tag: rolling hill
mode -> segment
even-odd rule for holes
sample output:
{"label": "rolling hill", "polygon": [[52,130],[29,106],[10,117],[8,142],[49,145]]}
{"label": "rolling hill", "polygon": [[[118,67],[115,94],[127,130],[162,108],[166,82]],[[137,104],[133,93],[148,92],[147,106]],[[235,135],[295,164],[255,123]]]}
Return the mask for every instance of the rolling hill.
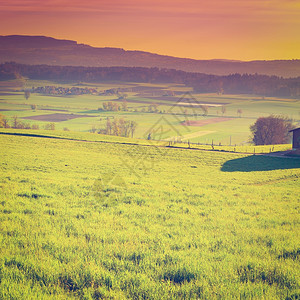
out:
{"label": "rolling hill", "polygon": [[220,75],[225,75],[237,73],[244,74],[258,74],[273,75],[285,77],[296,77],[300,76],[300,60],[249,61],[213,60],[198,60],[161,55],[140,51],[130,51],[119,48],[112,48],[106,47],[102,48],[98,48],[83,44],[79,44],[75,41],[67,40],[61,40],[43,36],[33,36],[12,35],[8,36],[0,36],[0,63],[11,61],[28,64],[42,64],[67,66],[80,66],[109,67],[113,66],[134,67],[153,67],[175,69],[184,71]]}

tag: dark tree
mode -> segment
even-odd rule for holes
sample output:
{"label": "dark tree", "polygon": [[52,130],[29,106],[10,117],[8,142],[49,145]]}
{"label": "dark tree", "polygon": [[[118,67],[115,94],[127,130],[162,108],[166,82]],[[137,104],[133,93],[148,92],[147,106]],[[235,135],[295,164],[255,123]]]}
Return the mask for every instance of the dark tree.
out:
{"label": "dark tree", "polygon": [[109,135],[112,133],[112,124],[109,118],[107,118],[106,125],[106,134],[110,134]]}
{"label": "dark tree", "polygon": [[221,108],[222,115],[224,115],[226,112],[226,108],[227,107],[223,106]]}
{"label": "dark tree", "polygon": [[30,94],[31,94],[29,90],[25,90],[24,92],[24,96],[26,100],[28,100],[30,96]]}
{"label": "dark tree", "polygon": [[240,118],[243,112],[242,109],[237,109],[237,113]]}
{"label": "dark tree", "polygon": [[4,115],[2,118],[2,123],[4,128],[10,128],[9,122],[8,117],[7,119]]}
{"label": "dark tree", "polygon": [[123,100],[127,98],[128,95],[124,93],[118,93],[118,98],[119,100]]}
{"label": "dark tree", "polygon": [[256,145],[268,145],[281,144],[290,143],[290,139],[289,130],[293,129],[292,122],[287,119],[286,117],[282,116],[276,116],[272,115],[268,117],[262,117],[258,118],[254,124],[249,127],[252,133],[251,141]]}
{"label": "dark tree", "polygon": [[13,118],[13,123],[12,128],[18,128],[20,124],[20,122],[18,118],[18,116],[14,115],[16,116],[11,117]]}
{"label": "dark tree", "polygon": [[137,123],[134,121],[130,121],[130,127],[131,135],[132,139],[137,126]]}
{"label": "dark tree", "polygon": [[206,105],[201,105],[200,108],[202,109],[204,117],[205,116],[208,114],[208,106]]}
{"label": "dark tree", "polygon": [[3,118],[5,117],[0,114],[0,128],[4,127],[4,125]]}
{"label": "dark tree", "polygon": [[108,110],[108,103],[105,102],[101,105],[103,105],[103,110],[106,110],[104,111]]}
{"label": "dark tree", "polygon": [[122,110],[124,111],[128,111],[128,107],[127,102],[128,101],[124,100],[122,102]]}

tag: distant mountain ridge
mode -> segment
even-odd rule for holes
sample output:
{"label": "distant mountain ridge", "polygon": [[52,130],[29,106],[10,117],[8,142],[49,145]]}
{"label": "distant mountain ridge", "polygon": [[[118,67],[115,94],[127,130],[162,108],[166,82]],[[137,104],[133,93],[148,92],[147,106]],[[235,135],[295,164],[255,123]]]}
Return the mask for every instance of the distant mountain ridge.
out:
{"label": "distant mountain ridge", "polygon": [[132,67],[154,67],[181,70],[187,72],[192,72],[219,75],[240,74],[256,74],[273,75],[285,77],[300,77],[300,60],[276,60],[268,61],[260,60],[247,62],[241,61],[216,59],[212,60],[199,60],[184,58],[180,58],[141,51],[133,51],[110,47],[98,48],[83,44],[78,44],[76,41],[56,39],[50,37],[40,36],[9,35],[11,36],[0,36],[0,63],[11,61],[26,64],[42,64],[64,66],[109,67],[113,66]]}

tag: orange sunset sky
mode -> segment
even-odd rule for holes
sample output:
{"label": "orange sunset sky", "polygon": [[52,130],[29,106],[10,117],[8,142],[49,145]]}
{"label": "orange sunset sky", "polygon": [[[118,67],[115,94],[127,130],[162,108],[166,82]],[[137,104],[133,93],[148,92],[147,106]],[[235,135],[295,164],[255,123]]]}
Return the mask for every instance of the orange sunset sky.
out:
{"label": "orange sunset sky", "polygon": [[119,47],[128,50],[142,50],[162,54],[200,59],[235,59],[239,60],[274,59],[300,59],[300,0],[161,0],[131,0],[127,1],[115,0],[0,0],[0,35],[22,34],[27,35],[43,35],[57,38],[70,39],[97,47]]}

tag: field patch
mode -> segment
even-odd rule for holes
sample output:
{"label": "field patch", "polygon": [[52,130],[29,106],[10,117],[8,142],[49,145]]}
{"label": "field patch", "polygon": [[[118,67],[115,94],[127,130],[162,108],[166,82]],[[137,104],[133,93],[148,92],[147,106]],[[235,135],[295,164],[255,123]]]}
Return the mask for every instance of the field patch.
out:
{"label": "field patch", "polygon": [[206,125],[211,124],[222,122],[232,120],[233,118],[220,117],[218,118],[213,118],[205,120],[188,120],[183,122],[182,125],[187,126],[202,126]]}
{"label": "field patch", "polygon": [[168,101],[176,103],[176,105],[187,106],[199,106],[203,105],[212,106],[222,106],[228,104],[230,103],[213,103],[205,101],[195,100],[195,103],[192,102],[194,101],[189,101],[189,99],[185,99],[184,97],[166,96],[154,97],[148,96],[145,98],[149,99],[161,101]]}
{"label": "field patch", "polygon": [[65,121],[78,118],[92,117],[89,115],[71,114],[66,114],[56,113],[54,114],[41,115],[35,116],[24,117],[21,119],[27,119],[41,121],[58,122]]}
{"label": "field patch", "polygon": [[89,110],[85,111],[78,112],[81,113],[96,114],[98,114],[101,112],[99,110]]}
{"label": "field patch", "polygon": [[0,96],[4,96],[17,95],[21,95],[18,93],[4,92],[0,92]]}
{"label": "field patch", "polygon": [[[214,103],[202,101],[193,103],[194,102],[188,102],[178,97],[169,96],[153,97],[145,95],[135,95],[137,96],[144,97],[145,100],[138,100],[138,98],[134,99],[130,98],[126,99],[127,102],[149,104],[155,103],[159,105],[167,105],[180,106],[193,108],[196,107],[200,107],[204,105],[206,106],[213,107],[217,107],[222,106],[228,104],[228,103]],[[120,101],[117,99],[113,100],[109,100],[112,101]],[[169,102],[171,103],[166,103]]]}
{"label": "field patch", "polygon": [[214,131],[199,131],[195,132],[183,135],[184,136],[176,137],[172,137],[164,140],[168,141],[172,141],[175,140],[175,141],[179,139],[181,141],[183,141],[198,137],[206,135],[212,133],[216,132]]}
{"label": "field patch", "polygon": [[216,107],[222,106],[229,103],[217,104],[219,103],[209,103],[205,102],[197,103],[181,102],[175,104],[179,106],[192,107],[202,107],[200,106]]}
{"label": "field patch", "polygon": [[53,111],[69,112],[67,111],[69,110],[59,109],[45,108],[43,108],[39,110]]}

